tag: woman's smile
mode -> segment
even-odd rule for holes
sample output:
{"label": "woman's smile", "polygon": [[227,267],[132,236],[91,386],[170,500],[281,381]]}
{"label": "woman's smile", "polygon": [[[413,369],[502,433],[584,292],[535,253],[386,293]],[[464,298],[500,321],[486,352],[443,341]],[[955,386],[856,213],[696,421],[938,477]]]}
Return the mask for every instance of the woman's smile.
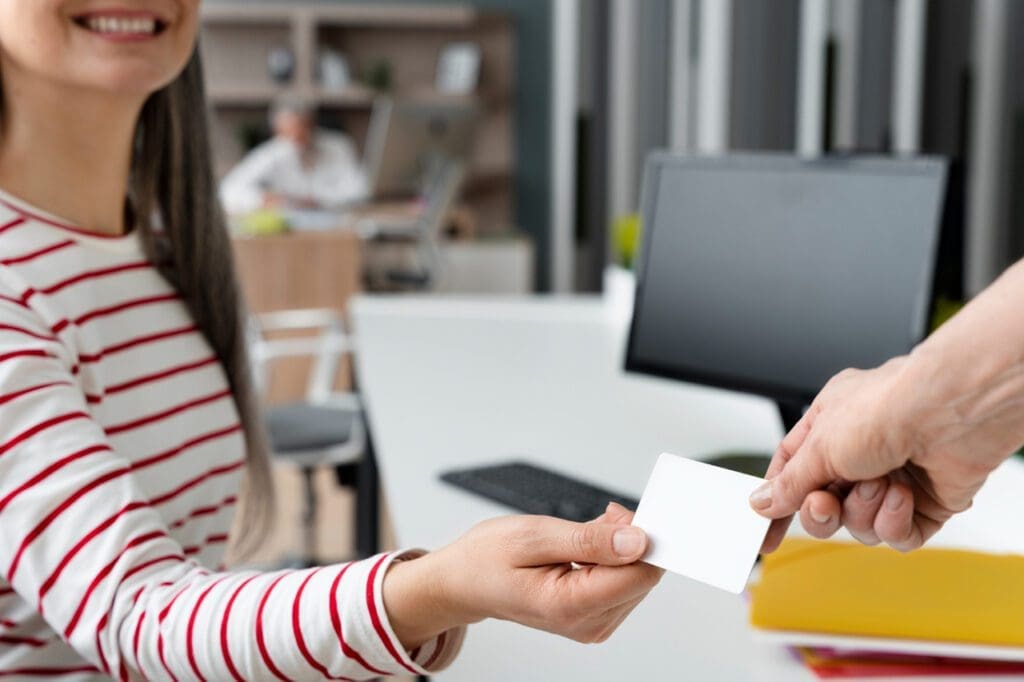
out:
{"label": "woman's smile", "polygon": [[135,107],[141,106],[147,97],[169,84],[182,70],[195,50],[198,30],[200,0],[9,0],[0,0],[0,70],[5,81],[18,78],[38,86],[45,83],[52,87],[74,89],[78,97],[90,94],[132,99]]}
{"label": "woman's smile", "polygon": [[168,20],[150,11],[111,8],[96,10],[74,16],[73,21],[78,27],[106,40],[118,42],[134,42],[151,40],[162,34],[167,27]]}

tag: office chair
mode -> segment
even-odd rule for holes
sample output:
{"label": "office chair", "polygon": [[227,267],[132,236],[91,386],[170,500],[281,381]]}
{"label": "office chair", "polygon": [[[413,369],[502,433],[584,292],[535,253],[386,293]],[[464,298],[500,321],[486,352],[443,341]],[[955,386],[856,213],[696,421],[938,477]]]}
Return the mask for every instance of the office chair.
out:
{"label": "office chair", "polygon": [[412,265],[399,267],[388,267],[377,273],[369,273],[368,288],[375,291],[424,291],[436,288],[443,274],[443,257],[439,246],[448,214],[458,195],[465,174],[464,165],[456,162],[444,162],[438,164],[429,174],[424,195],[425,203],[423,210],[415,220],[407,224],[365,223],[360,226],[363,233],[376,240],[410,242],[415,243],[415,254]]}
{"label": "office chair", "polygon": [[[356,489],[358,467],[366,451],[367,441],[361,404],[356,393],[333,391],[336,374],[344,357],[353,351],[353,341],[346,333],[342,316],[333,310],[309,309],[268,313],[254,317],[251,350],[258,389],[266,391],[269,362],[288,357],[311,357],[315,360],[308,379],[305,400],[268,408],[264,414],[274,459],[297,467],[303,476],[303,534],[300,555],[288,563],[303,568],[320,564],[316,546],[318,501],[315,485],[315,473],[320,466],[336,467],[338,483]],[[319,331],[316,337],[268,339],[268,333],[304,330]]]}

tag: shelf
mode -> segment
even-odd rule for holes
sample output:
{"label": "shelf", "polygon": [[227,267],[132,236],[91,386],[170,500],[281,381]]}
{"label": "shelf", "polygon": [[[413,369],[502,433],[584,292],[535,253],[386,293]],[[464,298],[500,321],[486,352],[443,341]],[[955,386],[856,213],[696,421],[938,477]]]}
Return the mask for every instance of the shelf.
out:
{"label": "shelf", "polygon": [[472,193],[481,193],[507,190],[514,181],[514,175],[511,169],[505,168],[491,167],[493,168],[475,168],[470,171],[465,180],[463,190]]}
{"label": "shelf", "polygon": [[421,5],[333,5],[298,3],[280,3],[261,5],[208,2],[202,5],[201,16],[204,23],[229,23],[242,24],[265,23],[288,23],[298,15],[304,15],[318,24],[328,26],[369,26],[443,28],[453,28],[469,26],[477,19],[477,13],[473,8],[460,5],[425,7]]}
{"label": "shelf", "polygon": [[320,25],[334,26],[355,25],[366,27],[377,25],[391,27],[453,28],[469,26],[477,19],[477,12],[472,8],[458,5],[425,7],[421,5],[336,5],[327,7],[317,6],[313,11],[314,17]]}
{"label": "shelf", "polygon": [[317,105],[337,107],[371,108],[376,94],[367,88],[360,86],[353,86],[341,91],[335,91],[320,89],[307,90],[286,85],[279,86],[269,85],[255,85],[253,86],[211,86],[208,93],[208,99],[213,106],[266,106],[271,104],[280,96],[287,93],[302,97]]}
{"label": "shelf", "polygon": [[309,98],[318,104],[326,106],[338,106],[356,108],[372,107],[374,101],[378,94],[364,86],[355,85],[340,91],[318,88],[313,90]]}
{"label": "shelf", "polygon": [[[356,109],[371,108],[378,94],[371,89],[359,84],[353,85],[343,90],[330,90],[318,87],[310,89],[296,87],[286,84],[281,86],[259,84],[255,85],[227,86],[214,85],[209,87],[208,100],[215,106],[254,106],[267,105],[283,94],[293,94],[302,97],[319,106],[350,108]],[[449,104],[480,105],[482,101],[475,95],[454,95],[441,93],[428,89],[418,89],[408,93],[397,93],[394,97],[426,104]]]}

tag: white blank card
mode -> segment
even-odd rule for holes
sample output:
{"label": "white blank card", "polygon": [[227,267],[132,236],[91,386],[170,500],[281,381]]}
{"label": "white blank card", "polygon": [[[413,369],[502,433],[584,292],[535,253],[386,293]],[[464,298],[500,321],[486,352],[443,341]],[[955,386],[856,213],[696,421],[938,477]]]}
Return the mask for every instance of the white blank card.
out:
{"label": "white blank card", "polygon": [[651,475],[632,523],[647,533],[650,545],[644,561],[736,594],[744,590],[770,522],[750,508],[748,497],[764,480],[670,454],[661,454]]}

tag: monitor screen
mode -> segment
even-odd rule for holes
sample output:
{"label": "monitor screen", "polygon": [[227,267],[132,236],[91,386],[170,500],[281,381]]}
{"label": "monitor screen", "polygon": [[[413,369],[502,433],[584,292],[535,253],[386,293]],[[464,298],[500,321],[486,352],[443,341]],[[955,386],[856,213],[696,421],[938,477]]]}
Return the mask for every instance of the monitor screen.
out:
{"label": "monitor screen", "polygon": [[869,368],[910,350],[925,334],[946,180],[946,162],[935,159],[825,159],[811,161],[773,155],[715,158],[683,157],[660,153],[648,160],[642,211],[643,240],[634,313],[626,364],[630,370],[762,394],[781,401],[809,401],[832,375],[847,367]]}

